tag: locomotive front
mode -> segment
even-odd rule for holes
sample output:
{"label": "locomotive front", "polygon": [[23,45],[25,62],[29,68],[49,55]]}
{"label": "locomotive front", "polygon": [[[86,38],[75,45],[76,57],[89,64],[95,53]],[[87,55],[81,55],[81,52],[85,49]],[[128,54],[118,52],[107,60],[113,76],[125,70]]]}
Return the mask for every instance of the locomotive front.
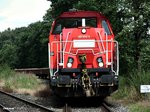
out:
{"label": "locomotive front", "polygon": [[114,35],[108,20],[101,14],[97,12],[91,11],[76,11],[72,12],[65,12],[58,17],[53,23],[49,38],[49,58],[50,80],[50,85],[53,92],[57,95],[64,97],[87,96],[85,97],[100,96],[108,96],[118,88],[118,78],[119,64],[118,59],[119,61],[118,50],[118,43],[114,39]]}

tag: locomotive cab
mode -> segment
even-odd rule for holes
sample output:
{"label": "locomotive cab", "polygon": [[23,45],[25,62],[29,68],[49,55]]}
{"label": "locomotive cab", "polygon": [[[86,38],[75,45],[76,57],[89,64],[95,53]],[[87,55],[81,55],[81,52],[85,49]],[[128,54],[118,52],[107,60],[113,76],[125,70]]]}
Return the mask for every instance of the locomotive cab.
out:
{"label": "locomotive cab", "polygon": [[118,88],[118,78],[119,64],[118,43],[114,39],[114,35],[111,28],[110,24],[108,20],[105,16],[100,13],[93,11],[75,11],[73,12],[65,12],[62,14],[53,22],[51,32],[50,30],[49,42],[48,47],[49,45],[49,57],[50,81],[50,85],[53,92],[57,95],[65,97],[85,96],[89,97],[96,96],[108,96]]}

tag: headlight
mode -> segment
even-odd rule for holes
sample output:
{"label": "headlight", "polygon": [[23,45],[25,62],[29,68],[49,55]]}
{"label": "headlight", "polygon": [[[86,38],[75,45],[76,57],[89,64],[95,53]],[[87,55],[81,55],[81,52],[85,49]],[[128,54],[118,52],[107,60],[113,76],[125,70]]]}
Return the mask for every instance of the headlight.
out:
{"label": "headlight", "polygon": [[72,67],[72,63],[67,63],[67,67],[70,68]]}
{"label": "headlight", "polygon": [[71,68],[74,60],[73,58],[69,57],[68,60],[67,67],[70,68]]}
{"label": "headlight", "polygon": [[103,62],[102,57],[98,57],[97,60],[99,67],[103,67],[104,66]]}
{"label": "headlight", "polygon": [[82,30],[83,35],[84,34],[86,33],[86,29],[84,27]]}
{"label": "headlight", "polygon": [[103,67],[104,64],[102,63],[104,62],[100,62],[99,65],[99,67]]}

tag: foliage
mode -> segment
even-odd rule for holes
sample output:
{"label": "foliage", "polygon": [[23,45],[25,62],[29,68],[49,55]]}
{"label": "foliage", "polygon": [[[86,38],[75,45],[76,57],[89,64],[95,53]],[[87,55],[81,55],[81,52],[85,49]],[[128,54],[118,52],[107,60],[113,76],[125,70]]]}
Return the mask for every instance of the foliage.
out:
{"label": "foliage", "polygon": [[47,24],[43,22],[37,22],[33,24],[31,24],[29,25],[25,33],[22,33],[22,38],[19,38],[18,41],[18,46],[17,52],[19,60],[17,67],[19,68],[19,67],[23,68],[24,67],[46,67],[47,65],[47,55],[46,55],[48,52],[47,46],[48,40],[48,36],[49,28],[47,28]]}
{"label": "foliage", "polygon": [[[140,72],[143,70],[141,69],[145,69],[144,57],[148,57],[148,52],[144,53],[145,46],[146,47],[148,47],[149,40],[150,34],[148,30],[149,30],[150,20],[148,19],[150,15],[150,10],[148,7],[150,6],[150,2],[149,2],[146,0],[142,1],[132,0],[127,0],[123,1],[119,1],[122,3],[119,5],[119,9],[122,14],[121,20],[123,21],[123,28],[121,32],[118,32],[117,38],[119,41],[121,45],[120,55],[121,65],[124,65],[125,67],[120,66],[124,69],[120,72],[127,71],[126,73],[129,73],[133,70],[131,69],[136,69]],[[150,60],[146,60],[149,62]]]}
{"label": "foliage", "polygon": [[17,28],[14,30],[9,30],[11,29],[5,30],[6,31],[0,33],[0,63],[2,64],[6,64],[11,67],[15,68],[19,68],[38,67],[47,67],[48,65],[48,61],[47,63],[48,57],[47,59],[48,49],[47,45],[48,41],[48,38],[50,26],[51,23],[42,21],[44,22],[38,22],[31,24],[27,27]]}
{"label": "foliage", "polygon": [[14,44],[15,42],[15,38],[13,33],[9,28],[8,30],[4,31],[6,32],[0,33],[0,63],[4,63],[8,65],[13,67],[16,62],[17,58],[16,53],[16,44]]}
{"label": "foliage", "polygon": [[[50,15],[55,18],[62,13],[62,12],[67,11],[72,8],[74,7],[72,6],[78,2],[78,0],[50,0],[52,4],[51,3],[51,8],[47,11],[49,12],[51,13],[49,13],[45,16],[49,16]],[[51,19],[50,17],[49,19]]]}

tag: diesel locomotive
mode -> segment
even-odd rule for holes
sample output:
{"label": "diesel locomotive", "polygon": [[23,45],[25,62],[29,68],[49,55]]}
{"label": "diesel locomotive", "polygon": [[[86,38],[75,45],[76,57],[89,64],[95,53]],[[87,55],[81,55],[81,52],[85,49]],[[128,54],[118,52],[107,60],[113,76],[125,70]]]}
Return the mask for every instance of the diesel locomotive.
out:
{"label": "diesel locomotive", "polygon": [[109,20],[102,14],[98,12],[94,11],[79,11],[71,11],[62,13],[59,17],[56,18],[52,24],[52,26],[49,37],[48,49],[49,51],[48,60],[49,58],[50,81],[50,85],[53,93],[60,96],[65,97],[92,97],[107,96],[109,95],[118,89],[118,82],[119,62],[119,58],[118,43],[115,39]]}

